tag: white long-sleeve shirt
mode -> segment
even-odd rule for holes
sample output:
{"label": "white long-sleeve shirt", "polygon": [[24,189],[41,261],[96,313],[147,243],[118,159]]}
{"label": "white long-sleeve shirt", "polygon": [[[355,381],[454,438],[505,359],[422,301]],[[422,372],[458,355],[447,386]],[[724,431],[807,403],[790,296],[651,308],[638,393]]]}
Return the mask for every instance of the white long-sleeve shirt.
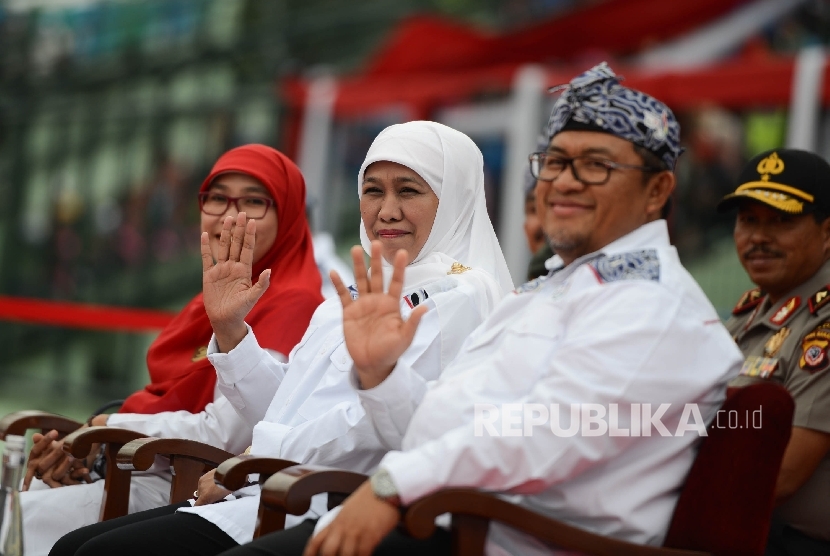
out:
{"label": "white long-sleeve shirt", "polygon": [[[23,532],[27,556],[46,556],[58,539],[69,532],[98,521],[103,492],[103,481],[52,489],[35,479],[32,490],[20,494],[24,517]],[[252,429],[240,416],[216,386],[213,400],[201,412],[173,411],[150,414],[127,413],[110,415],[106,425],[137,431],[150,436],[166,438],[185,438],[201,441],[233,453],[241,453],[251,443]],[[171,476],[168,461],[158,457],[156,463],[146,472],[134,473],[131,479],[129,513],[149,510],[166,504],[169,496]],[[286,359],[280,352],[267,350],[275,359]],[[70,513],[65,508],[74,508]]]}
{"label": "white long-sleeve shirt", "polygon": [[[254,429],[251,454],[277,457],[301,463],[326,465],[366,473],[373,471],[388,448],[367,417],[351,381],[352,361],[343,339],[341,305],[338,298],[325,301],[314,314],[306,333],[290,355],[288,364],[277,362],[259,347],[251,330],[237,347],[225,354],[219,353],[214,339],[209,345],[208,356],[217,370],[219,389]],[[427,383],[436,379],[458,350],[468,334],[480,324],[498,300],[489,298],[488,288],[482,286],[479,270],[451,276],[423,286],[418,292],[426,291],[428,311],[422,319],[412,344],[399,360],[409,369],[413,391],[425,392]],[[214,523],[241,544],[252,539],[259,499],[259,487],[250,487],[236,493],[237,498],[228,502],[178,510],[196,514]],[[311,512],[317,515],[325,511],[325,497],[316,497]],[[412,310],[406,300],[401,300],[401,313],[406,319]],[[287,522],[289,526],[300,521],[296,518]]]}
{"label": "white long-sleeve shirt", "polygon": [[108,426],[124,428],[140,432],[149,436],[164,438],[182,438],[200,441],[233,453],[242,453],[250,444],[252,427],[247,424],[237,413],[233,406],[222,394],[217,383],[214,392],[214,401],[206,405],[203,411],[196,413],[184,411],[171,411],[152,414],[127,413],[110,415],[107,421]]}
{"label": "white long-sleeve shirt", "polygon": [[[681,265],[662,220],[644,226],[543,279],[530,283],[505,299],[471,336],[443,375],[422,394],[408,396],[411,372],[402,360],[383,384],[360,395],[380,434],[391,445],[401,438],[402,451],[388,452],[379,465],[389,471],[404,504],[445,487],[472,487],[508,493],[507,498],[528,508],[585,529],[637,543],[660,544],[665,535],[679,491],[695,455],[699,436],[696,430],[675,436],[681,423],[700,428],[709,423],[724,400],[726,382],[738,373],[742,357],[705,295]],[[492,554],[552,553],[554,549],[506,527],[492,524],[487,551]],[[541,407],[557,417],[561,430],[571,426],[573,404],[596,404],[591,411],[605,410],[605,425],[615,424],[619,433],[591,435],[583,421],[578,431],[553,433],[552,419],[542,419]],[[656,424],[648,436],[621,436],[623,428],[643,433],[643,424],[632,423],[632,408],[644,424],[655,413],[670,436],[662,436]],[[696,404],[700,420],[686,406]],[[561,266],[561,259],[554,257],[549,263]],[[614,405],[617,418],[609,416]]]}

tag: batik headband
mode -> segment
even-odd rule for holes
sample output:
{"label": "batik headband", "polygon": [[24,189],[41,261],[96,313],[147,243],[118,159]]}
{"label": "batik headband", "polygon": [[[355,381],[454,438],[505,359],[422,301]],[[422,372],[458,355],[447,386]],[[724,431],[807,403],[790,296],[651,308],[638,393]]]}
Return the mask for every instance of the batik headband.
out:
{"label": "batik headband", "polygon": [[552,88],[551,92],[562,91],[553,108],[548,125],[548,139],[566,129],[592,129],[609,133],[643,147],[657,155],[672,170],[683,149],[679,143],[680,127],[671,110],[662,102],[647,94],[620,85],[623,76],[617,76],[605,61],[573,79],[570,83]]}

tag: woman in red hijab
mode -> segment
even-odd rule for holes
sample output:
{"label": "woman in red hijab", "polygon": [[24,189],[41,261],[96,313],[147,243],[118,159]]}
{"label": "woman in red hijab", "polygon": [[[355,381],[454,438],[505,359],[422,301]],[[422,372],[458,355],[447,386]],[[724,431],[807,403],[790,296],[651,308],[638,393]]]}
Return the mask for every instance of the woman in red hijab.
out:
{"label": "woman in red hijab", "polygon": [[[202,232],[208,232],[215,257],[224,217],[241,212],[263,216],[257,218],[257,238],[267,242],[261,250],[257,244],[253,272],[255,277],[268,267],[275,287],[266,292],[266,304],[258,303],[248,321],[263,346],[286,356],[302,336],[314,310],[321,302],[321,279],[314,260],[311,236],[306,218],[304,180],[297,166],[278,151],[262,145],[247,145],[230,150],[219,159],[200,188],[201,224]],[[130,396],[119,413],[151,413],[183,409],[196,414],[214,399],[215,370],[204,356],[212,330],[199,293],[164,330],[148,351],[147,362],[152,382],[145,389]],[[238,206],[226,200],[239,198]],[[277,205],[267,206],[266,199]]]}
{"label": "woman in red hijab", "polygon": [[[244,145],[222,155],[200,187],[201,230],[208,233],[212,252],[216,257],[223,218],[243,211],[257,223],[257,240],[252,273],[257,278],[264,269],[271,269],[270,287],[247,318],[261,345],[282,361],[301,338],[315,309],[322,302],[321,279],[315,263],[305,206],[306,189],[298,167],[280,152],[263,145]],[[251,429],[216,388],[216,373],[205,354],[213,332],[200,293],[181,311],[152,344],[146,357],[151,383],[128,397],[117,414],[93,417],[91,424],[123,427],[156,437],[188,438],[203,441],[233,453],[241,453],[251,442]],[[103,491],[103,481],[79,485],[68,473],[57,479],[50,474],[56,469],[47,453],[60,446],[54,433],[36,438],[26,479],[27,486],[35,474],[44,480],[32,482],[30,490],[21,494],[27,555],[46,554],[56,540],[69,531],[97,522]],[[167,469],[132,477],[129,513],[168,504],[170,474]],[[47,488],[69,483],[71,488]]]}

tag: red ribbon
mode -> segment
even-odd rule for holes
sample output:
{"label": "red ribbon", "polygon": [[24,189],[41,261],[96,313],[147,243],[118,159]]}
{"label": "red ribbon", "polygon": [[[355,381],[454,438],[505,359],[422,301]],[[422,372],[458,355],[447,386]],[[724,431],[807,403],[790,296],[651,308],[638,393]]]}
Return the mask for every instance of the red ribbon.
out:
{"label": "red ribbon", "polygon": [[45,325],[113,331],[142,332],[159,330],[163,328],[175,317],[175,313],[153,310],[115,307],[4,296],[0,296],[0,320],[6,320]]}

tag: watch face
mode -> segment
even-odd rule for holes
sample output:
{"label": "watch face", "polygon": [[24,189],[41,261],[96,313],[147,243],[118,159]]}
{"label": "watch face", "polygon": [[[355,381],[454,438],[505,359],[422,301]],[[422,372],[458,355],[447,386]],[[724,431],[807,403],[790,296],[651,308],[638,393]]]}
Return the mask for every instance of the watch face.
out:
{"label": "watch face", "polygon": [[378,497],[384,500],[397,497],[398,493],[389,473],[385,470],[382,469],[371,476],[370,481],[374,494]]}

